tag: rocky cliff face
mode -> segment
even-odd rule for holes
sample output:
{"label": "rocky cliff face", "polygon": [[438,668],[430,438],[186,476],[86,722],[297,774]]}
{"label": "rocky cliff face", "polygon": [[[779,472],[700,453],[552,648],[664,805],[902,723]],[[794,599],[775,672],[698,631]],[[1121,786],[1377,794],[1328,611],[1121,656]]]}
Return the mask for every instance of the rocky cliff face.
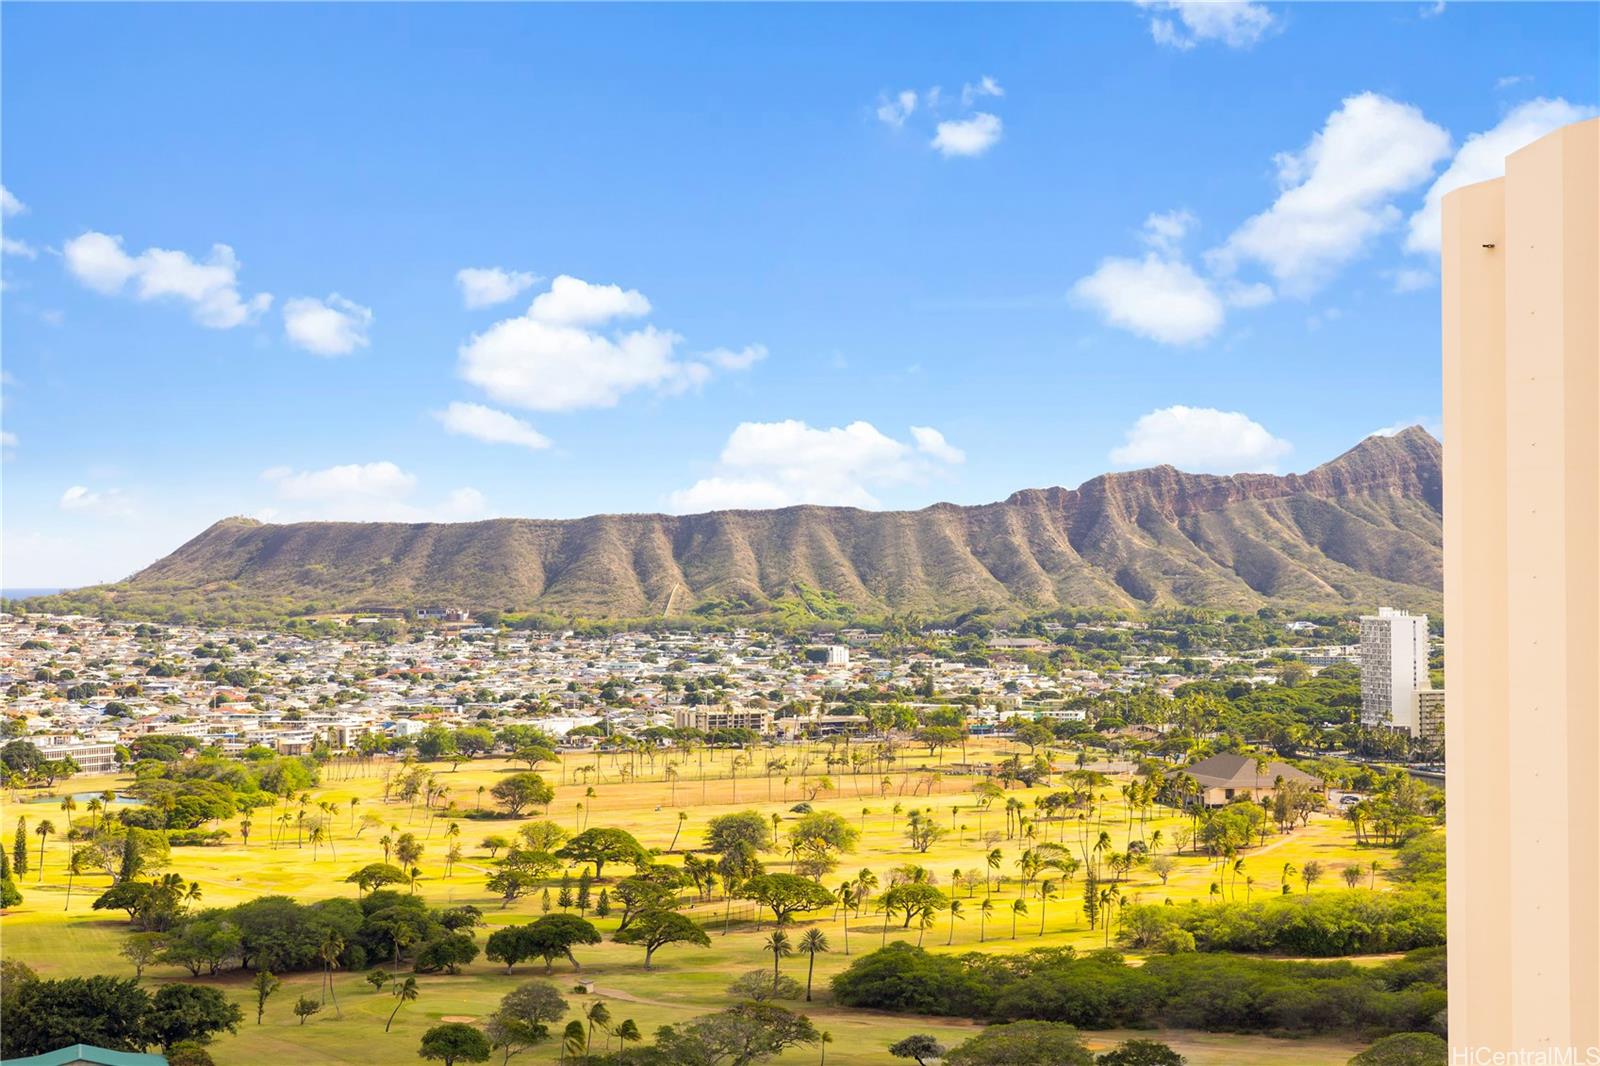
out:
{"label": "rocky cliff face", "polygon": [[224,601],[231,596],[338,607],[441,604],[621,617],[678,614],[705,606],[758,611],[785,597],[824,593],[862,612],[946,613],[982,606],[1032,611],[1067,606],[1255,608],[1266,604],[1438,606],[1441,583],[1441,448],[1418,427],[1392,437],[1372,437],[1327,464],[1301,475],[1193,476],[1168,467],[1099,476],[1076,489],[1030,489],[981,507],[940,504],[910,513],[814,506],[687,515],[605,515],[567,521],[504,519],[462,524],[310,523],[270,525],[239,518],[222,520],[164,559],[103,592],[130,602],[177,595]]}

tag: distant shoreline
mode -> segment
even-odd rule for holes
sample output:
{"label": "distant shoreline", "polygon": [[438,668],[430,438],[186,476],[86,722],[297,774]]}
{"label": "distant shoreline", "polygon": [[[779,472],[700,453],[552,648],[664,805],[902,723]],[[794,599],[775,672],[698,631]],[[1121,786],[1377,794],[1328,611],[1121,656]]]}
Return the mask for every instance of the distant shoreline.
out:
{"label": "distant shoreline", "polygon": [[60,587],[18,587],[16,588],[0,588],[0,597],[9,600],[15,600],[46,595],[53,595],[66,590]]}

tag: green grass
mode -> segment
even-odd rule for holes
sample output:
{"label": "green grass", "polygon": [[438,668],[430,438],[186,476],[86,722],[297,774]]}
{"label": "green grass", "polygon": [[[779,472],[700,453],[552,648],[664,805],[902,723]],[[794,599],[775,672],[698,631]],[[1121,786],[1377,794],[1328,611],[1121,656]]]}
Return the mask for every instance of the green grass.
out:
{"label": "green grass", "polygon": [[[339,800],[344,811],[335,838],[336,851],[269,845],[269,812],[258,811],[249,847],[234,840],[222,848],[174,848],[172,869],[202,884],[205,906],[225,906],[272,892],[310,899],[356,894],[342,878],[360,865],[382,859],[377,830],[353,837],[345,803],[358,796],[357,818],[371,810],[425,839],[421,893],[434,905],[477,903],[494,926],[538,917],[538,892],[503,910],[483,885],[491,864],[477,842],[490,833],[511,834],[522,821],[461,821],[464,859],[450,879],[443,878],[444,824],[400,803],[382,804],[380,778],[372,774],[349,780],[328,780],[313,797]],[[238,1035],[219,1038],[212,1052],[222,1066],[268,1062],[413,1062],[422,1031],[446,1017],[482,1019],[516,983],[543,976],[540,965],[521,967],[512,975],[481,958],[458,976],[421,976],[422,998],[402,1008],[390,1034],[381,1029],[393,997],[372,992],[359,973],[338,976],[342,1020],[330,1009],[300,1026],[289,1010],[300,994],[317,994],[319,974],[287,975],[258,1027],[245,972],[200,980],[224,989],[244,1006],[247,1018]],[[667,848],[682,810],[688,813],[677,850],[698,845],[707,818],[744,807],[785,814],[800,799],[798,775],[785,792],[782,778],[729,780],[725,753],[707,759],[708,783],[697,781],[697,761],[682,765],[675,806],[659,760],[626,783],[607,757],[591,798],[574,778],[578,765],[593,765],[593,757],[570,760],[550,816],[571,829],[582,817],[574,805],[587,802],[587,825],[627,827],[647,846]],[[654,972],[643,971],[641,950],[607,943],[579,952],[583,977],[595,980],[615,1019],[632,1018],[643,1032],[728,1006],[727,984],[747,970],[771,966],[752,924],[741,920],[724,936],[720,902],[690,909],[712,934],[710,949],[667,947],[656,955]],[[865,866],[886,881],[890,867],[911,861],[930,867],[947,890],[952,869],[981,871],[985,847],[975,841],[978,820],[965,777],[940,778],[932,796],[900,795],[902,775],[893,775],[892,795],[866,794],[878,780],[835,776],[836,791],[812,806],[836,811],[863,829],[861,844],[825,882],[833,887]],[[37,876],[38,841],[30,832],[32,868],[19,882],[25,903],[0,919],[0,952],[49,976],[102,973],[132,975],[117,950],[128,927],[89,907],[108,882],[104,876],[80,876],[65,910],[66,843],[55,837],[48,842],[43,882]],[[955,1044],[977,1029],[967,1021],[897,1016],[835,1007],[828,1002],[828,979],[846,967],[843,923],[829,911],[811,921],[826,932],[833,950],[816,958],[815,1003],[798,1005],[835,1038],[826,1050],[829,1064],[889,1064],[888,1044],[914,1032],[933,1032]],[[1081,874],[1047,905],[1042,937],[1037,896],[1012,941],[1009,916],[1022,843],[1002,841],[1008,883],[998,891],[984,951],[1011,952],[1046,946],[1099,947],[1105,933],[1089,930],[1080,908]],[[1354,847],[1348,831],[1333,817],[1318,817],[1309,827],[1244,853],[1247,871],[1263,890],[1276,893],[1282,866],[1317,858],[1328,872],[1313,892],[1342,887],[1337,871],[1348,862],[1389,861],[1389,851]],[[1343,1063],[1361,1045],[1339,1040],[1293,1040],[1183,1032],[1155,1034],[1186,1053],[1194,1065]],[[1187,854],[1165,888],[1146,867],[1136,868],[1121,889],[1128,901],[1205,900],[1217,873],[1206,858]],[[435,766],[457,805],[470,810],[478,801],[477,789],[518,768],[499,760]],[[915,854],[904,839],[905,815],[892,811],[895,805],[932,807],[943,825],[962,826],[924,855]],[[978,948],[980,883],[950,945],[947,917],[925,933],[924,946],[936,952]],[[65,815],[24,795],[0,805],[6,845],[19,812],[33,825],[47,813],[60,827]],[[876,949],[882,941],[883,919],[868,912],[848,923],[851,957]],[[1129,829],[1115,786],[1107,788],[1105,825],[1121,851]],[[160,965],[146,970],[146,983],[191,978],[180,969]],[[1149,823],[1168,839],[1185,820],[1168,815]],[[106,787],[109,782],[81,778],[69,783],[73,793]],[[982,818],[985,831],[1004,828],[999,804]],[[806,959],[785,960],[785,972],[804,982]],[[578,975],[560,965],[551,979],[568,990]],[[783,1063],[814,1062],[821,1049],[791,1052]],[[1090,1033],[1090,1043],[1102,1048],[1129,1034]],[[523,1055],[522,1062],[554,1059],[551,1045]],[[770,870],[786,870],[784,855],[766,855]],[[1012,792],[1031,808],[1038,790]],[[915,939],[916,931],[889,930],[889,938]],[[616,925],[615,915],[596,923],[608,934]],[[735,917],[754,917],[747,905],[734,905]],[[585,997],[568,994],[577,1011]]]}

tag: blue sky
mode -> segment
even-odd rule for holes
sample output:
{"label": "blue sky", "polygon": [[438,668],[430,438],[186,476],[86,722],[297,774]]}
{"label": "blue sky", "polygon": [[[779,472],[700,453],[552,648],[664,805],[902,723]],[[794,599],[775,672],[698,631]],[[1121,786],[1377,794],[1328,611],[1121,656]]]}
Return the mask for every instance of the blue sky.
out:
{"label": "blue sky", "polygon": [[222,517],[438,520],[821,502],[890,508],[994,500],[1022,487],[1077,483],[1104,470],[1168,462],[1195,470],[1306,470],[1382,427],[1439,418],[1437,259],[1427,208],[1446,187],[1495,175],[1505,154],[1550,128],[1595,113],[1600,16],[1594,4],[1151,4],[1035,6],[5,6],[3,20],[4,584],[66,586],[123,577]]}

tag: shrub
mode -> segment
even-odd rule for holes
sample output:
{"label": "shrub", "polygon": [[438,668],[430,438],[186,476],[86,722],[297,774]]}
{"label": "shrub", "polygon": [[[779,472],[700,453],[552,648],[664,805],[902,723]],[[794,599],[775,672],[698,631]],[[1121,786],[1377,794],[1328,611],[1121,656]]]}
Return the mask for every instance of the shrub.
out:
{"label": "shrub", "polygon": [[1449,1059],[1449,1044],[1438,1036],[1422,1032],[1397,1033],[1380,1039],[1367,1049],[1349,1060],[1349,1066],[1445,1066]]}

